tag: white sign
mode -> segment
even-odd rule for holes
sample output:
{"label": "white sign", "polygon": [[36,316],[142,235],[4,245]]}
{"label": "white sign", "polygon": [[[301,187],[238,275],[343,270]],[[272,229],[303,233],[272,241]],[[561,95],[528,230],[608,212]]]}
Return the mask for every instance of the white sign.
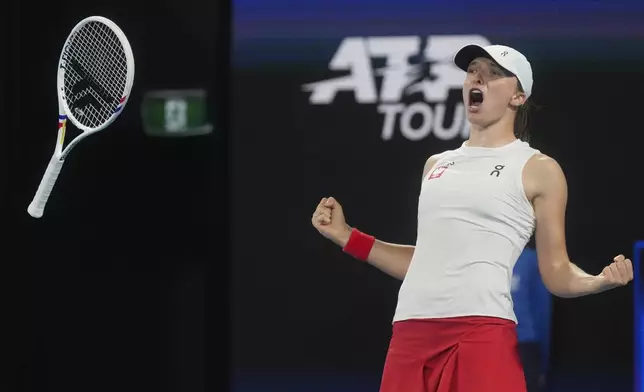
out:
{"label": "white sign", "polygon": [[[378,113],[382,114],[383,120],[381,134],[382,140],[391,140],[397,131],[408,140],[419,141],[432,134],[439,140],[450,140],[459,137],[466,139],[469,135],[469,126],[461,96],[465,73],[453,63],[453,55],[463,46],[469,44],[490,45],[489,41],[480,35],[441,35],[429,36],[424,40],[417,36],[379,37],[348,37],[344,39],[329,63],[329,70],[347,72],[346,75],[303,85],[303,91],[310,92],[309,102],[314,105],[332,105],[339,92],[350,92],[354,94],[356,104],[376,104]],[[374,60],[384,59],[384,66],[378,69],[373,66]],[[458,99],[447,100],[451,91],[458,91]],[[416,117],[421,120],[412,122]]]}

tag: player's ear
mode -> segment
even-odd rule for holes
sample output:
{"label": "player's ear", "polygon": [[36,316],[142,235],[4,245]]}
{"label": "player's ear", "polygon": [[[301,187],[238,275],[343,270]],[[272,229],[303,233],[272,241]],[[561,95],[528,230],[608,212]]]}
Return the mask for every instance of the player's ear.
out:
{"label": "player's ear", "polygon": [[526,103],[527,98],[527,94],[524,91],[521,84],[516,77],[514,79],[516,82],[516,86],[515,93],[512,97],[510,103],[511,106],[516,109]]}
{"label": "player's ear", "polygon": [[527,95],[523,92],[521,91],[517,91],[513,96],[511,99],[510,104],[512,107],[517,108],[521,106],[525,103],[527,99]]}

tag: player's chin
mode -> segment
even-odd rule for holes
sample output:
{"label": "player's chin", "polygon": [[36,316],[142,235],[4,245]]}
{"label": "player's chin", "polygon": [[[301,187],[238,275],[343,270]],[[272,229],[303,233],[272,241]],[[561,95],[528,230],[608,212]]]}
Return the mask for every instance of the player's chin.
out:
{"label": "player's chin", "polygon": [[481,111],[480,107],[476,107],[468,106],[466,109],[466,116],[469,122],[474,125],[483,126],[487,123],[485,114]]}

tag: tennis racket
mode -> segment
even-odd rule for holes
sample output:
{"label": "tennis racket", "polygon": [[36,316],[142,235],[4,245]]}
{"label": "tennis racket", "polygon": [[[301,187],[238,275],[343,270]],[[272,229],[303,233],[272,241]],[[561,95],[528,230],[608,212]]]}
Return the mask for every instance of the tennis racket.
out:
{"label": "tennis racket", "polygon": [[[65,159],[72,149],[82,140],[88,136],[106,128],[119,116],[127,102],[134,78],[134,59],[131,47],[124,33],[114,22],[102,16],[91,16],[80,21],[72,30],[65,42],[59,60],[57,72],[57,91],[59,112],[58,121],[58,135],[54,151],[33,199],[28,208],[28,213],[35,218],[40,218],[43,214],[46,204],[62,168]],[[81,132],[67,144],[64,149],[66,129],[69,121]]]}

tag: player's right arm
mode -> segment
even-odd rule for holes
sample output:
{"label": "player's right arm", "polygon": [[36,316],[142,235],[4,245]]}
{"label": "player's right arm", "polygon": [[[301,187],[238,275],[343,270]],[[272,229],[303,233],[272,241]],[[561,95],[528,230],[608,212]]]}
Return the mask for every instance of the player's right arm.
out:
{"label": "player's right arm", "polygon": [[[351,238],[353,228],[346,223],[345,217],[340,203],[332,197],[321,199],[312,217],[312,224],[323,236],[329,239],[344,249]],[[415,246],[389,243],[376,239],[365,261],[387,274],[395,278],[403,280],[410,264],[415,250]],[[437,158],[434,155],[427,160],[423,173],[423,178],[425,178],[436,162]]]}

